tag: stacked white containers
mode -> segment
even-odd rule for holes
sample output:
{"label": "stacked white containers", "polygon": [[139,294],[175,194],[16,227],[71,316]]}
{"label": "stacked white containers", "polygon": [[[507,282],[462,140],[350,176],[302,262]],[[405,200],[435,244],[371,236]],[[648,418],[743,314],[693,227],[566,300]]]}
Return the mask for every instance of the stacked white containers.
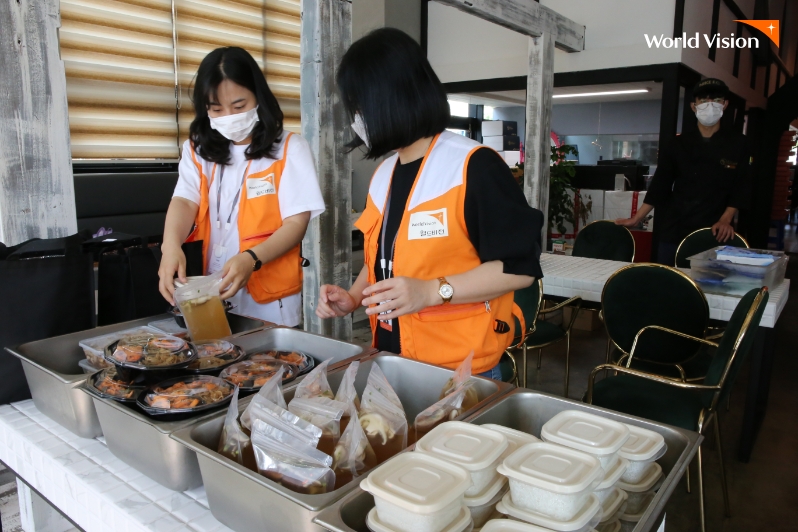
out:
{"label": "stacked white containers", "polygon": [[648,429],[627,425],[631,435],[619,452],[620,456],[629,462],[629,466],[619,480],[616,486],[627,493],[627,503],[618,519],[631,524],[637,523],[653,498],[656,490],[661,482],[663,473],[660,465],[654,462],[665,454],[667,447],[661,435]]}

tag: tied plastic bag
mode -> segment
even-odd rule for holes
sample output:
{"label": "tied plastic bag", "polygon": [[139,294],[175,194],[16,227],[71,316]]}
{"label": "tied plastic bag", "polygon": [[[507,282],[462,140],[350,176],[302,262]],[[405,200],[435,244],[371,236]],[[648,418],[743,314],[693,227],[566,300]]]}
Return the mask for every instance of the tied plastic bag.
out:
{"label": "tied plastic bag", "polygon": [[333,490],[335,485],[335,474],[331,468],[333,459],[301,440],[261,420],[256,420],[253,426],[252,441],[259,474],[295,492],[305,494],[322,494]]}
{"label": "tied plastic bag", "polygon": [[345,372],[335,397],[335,400],[353,406],[355,409],[348,409],[341,420],[341,430],[342,434],[346,429],[350,420],[352,411],[356,415],[360,408],[360,401],[355,388],[355,382],[360,364],[359,360],[351,363]]}
{"label": "tied plastic bag", "polygon": [[465,411],[464,404],[469,391],[473,388],[473,381],[464,381],[455,390],[417,415],[415,419],[412,434],[413,444],[438,425],[444,422],[454,420],[458,417]]}
{"label": "tied plastic bag", "polygon": [[239,389],[236,387],[233,394],[224,423],[218,446],[218,452],[222,455],[252,470],[257,470],[257,465],[255,459],[250,437],[244,432],[239,424],[238,419],[239,412],[238,407],[238,401]]}
{"label": "tied plastic bag", "polygon": [[287,407],[282,390],[282,383],[285,367],[279,367],[277,372],[259,391],[245,409],[241,417],[241,424],[250,431],[251,429],[251,410],[254,405],[259,405],[263,400],[267,400],[285,410]]}
{"label": "tied plastic bag", "polygon": [[[336,446],[333,456],[333,470],[336,476],[335,490],[342,487],[363,473],[371,469],[377,465],[377,458],[362,428],[359,423],[352,423],[347,426]],[[352,405],[350,415],[356,418],[357,414]]]}
{"label": "tied plastic bag", "polygon": [[176,289],[174,295],[176,301],[184,318],[191,337],[196,342],[207,340],[217,340],[232,335],[220,294],[222,271],[204,278],[192,281]]}
{"label": "tied plastic bag", "polygon": [[326,454],[332,456],[341,434],[340,427],[341,418],[348,409],[348,405],[325,397],[316,397],[312,398],[294,398],[288,406],[288,410],[302,419],[321,429],[322,433],[317,448]]}
{"label": "tied plastic bag", "polygon": [[362,395],[359,421],[377,458],[377,464],[381,463],[402,451],[407,446],[408,424],[405,412],[398,397],[377,364],[373,364],[368,379],[367,385]]}
{"label": "tied plastic bag", "polygon": [[[448,395],[457,391],[460,386],[470,381],[472,373],[473,350],[470,353],[457,369],[453,375],[444,386],[439,399],[442,399]],[[475,386],[468,387],[461,407],[463,411],[469,410],[478,404],[479,400]]]}
{"label": "tied plastic bag", "polygon": [[276,405],[267,399],[263,399],[260,403],[253,408],[251,412],[251,422],[253,428],[257,421],[261,421],[265,423],[273,426],[316,448],[323,433],[322,429],[304,420],[291,412]]}
{"label": "tied plastic bag", "polygon": [[329,358],[317,366],[304,378],[297,387],[295,394],[296,398],[326,397],[329,399],[334,399],[334,395],[327,379],[327,368],[330,362]]}

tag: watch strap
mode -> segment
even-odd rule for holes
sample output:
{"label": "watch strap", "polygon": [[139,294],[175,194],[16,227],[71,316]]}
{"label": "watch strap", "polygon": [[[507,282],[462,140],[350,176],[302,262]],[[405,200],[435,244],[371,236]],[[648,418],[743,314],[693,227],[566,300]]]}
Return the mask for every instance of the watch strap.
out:
{"label": "watch strap", "polygon": [[242,252],[250,254],[249,255],[252,257],[255,262],[253,266],[253,271],[257,270],[261,264],[260,260],[255,253],[255,252],[250,249],[247,249]]}
{"label": "watch strap", "polygon": [[447,304],[450,303],[453,296],[445,297],[440,293],[440,289],[445,285],[447,285],[451,287],[450,283],[444,278],[446,277],[439,277],[438,280],[440,284],[439,285],[439,294],[443,301],[442,305],[443,304]]}

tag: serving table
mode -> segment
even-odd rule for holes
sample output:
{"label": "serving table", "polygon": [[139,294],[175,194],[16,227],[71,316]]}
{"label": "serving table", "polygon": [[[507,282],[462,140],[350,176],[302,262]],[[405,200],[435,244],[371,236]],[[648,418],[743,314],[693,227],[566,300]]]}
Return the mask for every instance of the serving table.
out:
{"label": "serving table", "polygon": [[[755,342],[750,356],[749,381],[743,424],[738,453],[739,461],[749,462],[757,433],[766,411],[775,347],[775,327],[789,297],[790,280],[786,279],[770,290],[769,300],[756,333]],[[566,298],[581,296],[583,300],[600,304],[604,285],[612,274],[631,263],[551,254],[546,253],[541,256],[541,264],[544,276],[543,285],[545,296]],[[728,321],[740,300],[740,296],[705,293],[709,308],[711,320]]]}

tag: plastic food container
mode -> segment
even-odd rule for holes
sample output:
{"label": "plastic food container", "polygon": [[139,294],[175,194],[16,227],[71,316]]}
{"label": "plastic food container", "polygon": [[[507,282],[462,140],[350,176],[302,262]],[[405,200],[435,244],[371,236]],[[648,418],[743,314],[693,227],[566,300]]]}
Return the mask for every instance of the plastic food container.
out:
{"label": "plastic food container", "polygon": [[225,340],[215,340],[211,341],[192,343],[197,358],[188,365],[187,370],[192,373],[203,373],[207,374],[217,372],[239,361],[245,357],[246,353],[239,347]]}
{"label": "plastic food container", "polygon": [[153,331],[125,337],[107,347],[105,356],[107,361],[119,367],[138,370],[157,370],[185,368],[196,358],[196,354],[185,340]]}
{"label": "plastic food container", "polygon": [[662,470],[659,464],[655,462],[649,464],[641,481],[635,484],[631,484],[621,481],[616,484],[617,487],[627,492],[628,496],[626,514],[634,515],[644,511],[650,499],[656,489],[656,485],[662,478]]}
{"label": "plastic food container", "polygon": [[617,521],[619,515],[625,508],[625,504],[628,498],[627,493],[619,488],[612,488],[609,495],[602,503],[599,520],[602,524],[606,522]]}
{"label": "plastic food container", "polygon": [[516,450],[526,444],[540,442],[541,440],[530,434],[504,426],[495,424],[485,424],[481,426],[504,434],[508,441],[508,446],[500,460],[502,461]]}
{"label": "plastic food container", "polygon": [[468,508],[475,528],[480,528],[486,523],[494,512],[497,504],[508,490],[507,479],[499,474],[497,480],[486,488],[482,493],[472,497],[464,497],[465,504]]}
{"label": "plastic food container", "polygon": [[240,392],[254,392],[258,390],[270,380],[277,372],[280,367],[284,367],[283,380],[283,384],[294,380],[299,374],[297,367],[274,359],[269,359],[261,361],[246,360],[235,363],[222,370],[219,377],[239,386]]}
{"label": "plastic food container", "polygon": [[87,382],[90,390],[100,397],[107,398],[122,402],[131,403],[135,403],[138,397],[147,387],[140,378],[130,382],[118,378],[116,368],[112,367],[98,372],[88,377]]}
{"label": "plastic food container", "polygon": [[641,519],[647,508],[652,501],[655,495],[656,494],[652,491],[645,493],[640,502],[639,509],[634,510],[630,510],[630,506],[627,501],[627,507],[618,515],[623,530],[627,529],[632,530]]}
{"label": "plastic food container", "polygon": [[149,327],[159,332],[188,340],[188,330],[185,328],[177,324],[173,318],[166,318],[166,319],[155,321],[148,323]]}
{"label": "plastic food container", "polygon": [[525,445],[508,457],[498,468],[499,473],[509,478],[511,499],[515,507],[552,518],[556,521],[570,521],[582,510],[593,491],[604,478],[604,473],[597,458],[586,453],[549,443],[542,442]]}
{"label": "plastic food container", "polygon": [[[468,508],[463,507],[456,520],[450,525],[444,528],[442,532],[471,532],[474,527]],[[380,520],[375,507],[370,510],[367,516],[366,525],[371,532],[397,532],[396,530],[387,526]]]}
{"label": "plastic food container", "polygon": [[[78,365],[83,370],[84,374],[92,374],[104,368],[98,368],[94,366],[86,359],[78,360]],[[113,365],[109,365],[105,362],[107,370],[107,366],[113,367]]]}
{"label": "plastic food container", "polygon": [[535,525],[511,519],[493,519],[489,521],[482,527],[481,532],[550,532],[550,529],[546,529]]}
{"label": "plastic food container", "polygon": [[105,351],[108,346],[125,337],[130,336],[155,332],[152,328],[141,326],[90,338],[80,341],[78,345],[82,348],[87,359],[93,368],[102,369],[111,367],[114,365],[105,359]]}
{"label": "plastic food container", "polygon": [[657,432],[631,425],[627,425],[631,435],[619,452],[619,456],[629,461],[629,466],[623,474],[621,480],[628,484],[639,484],[648,470],[648,464],[657,460],[668,450],[662,435]]}
{"label": "plastic food container", "polygon": [[497,505],[497,510],[513,519],[516,519],[552,530],[563,532],[590,532],[599,522],[600,510],[601,506],[596,496],[591,494],[571,519],[563,520],[558,520],[545,515],[518,507],[513,501],[509,492]]}
{"label": "plastic food container", "polygon": [[298,368],[299,376],[312,370],[315,366],[315,361],[313,357],[299,351],[287,351],[271,350],[249,355],[248,360],[256,361],[277,360],[293,365]]}
{"label": "plastic food container", "polygon": [[609,470],[605,472],[604,480],[596,487],[595,492],[601,502],[604,503],[607,497],[610,496],[616,484],[622,477],[629,464],[627,460],[623,458],[619,458]]}
{"label": "plastic food container", "polygon": [[596,532],[620,532],[622,528],[621,522],[618,519],[611,521],[599,524],[596,528]]}
{"label": "plastic food container", "polygon": [[470,474],[463,468],[429,454],[411,452],[398,455],[371,472],[360,484],[362,489],[371,493],[374,497],[377,516],[380,522],[395,532],[441,532],[457,520],[464,508],[464,494],[471,484]]}
{"label": "plastic food container", "polygon": [[560,444],[595,456],[601,463],[601,467],[608,471],[614,464],[619,452],[629,437],[629,429],[625,424],[582,411],[567,410],[558,414],[542,426],[541,437],[543,441]]}
{"label": "plastic food container", "polygon": [[227,404],[231,400],[234,385],[227,381],[216,377],[201,375],[169,379],[147,389],[138,396],[137,403],[145,412],[151,415],[163,415],[190,414],[211,409]]}
{"label": "plastic food container", "polygon": [[774,287],[784,280],[788,259],[784,252],[767,250],[745,250],[749,252],[773,256],[775,261],[767,265],[738,264],[718,257],[718,251],[726,246],[720,246],[687,258],[690,262],[689,276],[706,292],[728,295],[741,295],[754,288],[759,288],[763,286]]}
{"label": "plastic food container", "polygon": [[465,493],[465,497],[474,497],[482,493],[495,482],[499,475],[496,470],[501,458],[508,446],[507,438],[502,434],[493,430],[458,421],[450,421],[441,424],[434,428],[417,442],[414,450],[418,452],[431,454],[458,465],[470,472],[472,485]]}

